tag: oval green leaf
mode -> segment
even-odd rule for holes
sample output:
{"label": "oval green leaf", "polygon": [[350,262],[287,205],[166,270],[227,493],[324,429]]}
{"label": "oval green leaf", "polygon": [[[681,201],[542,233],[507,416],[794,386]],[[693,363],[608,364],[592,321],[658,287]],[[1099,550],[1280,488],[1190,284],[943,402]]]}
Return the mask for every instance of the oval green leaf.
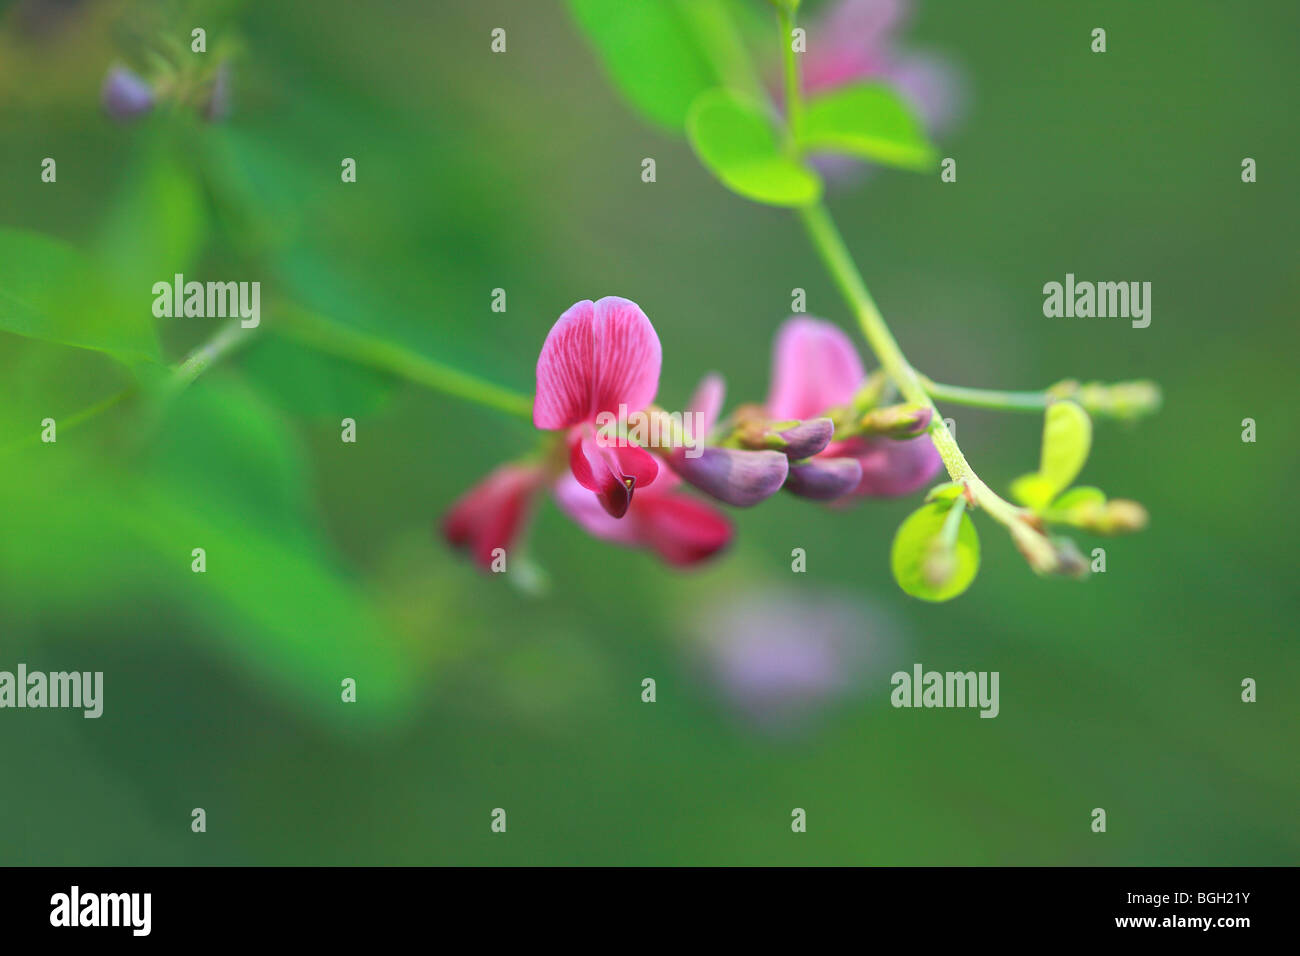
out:
{"label": "oval green leaf", "polygon": [[102,352],[128,364],[159,359],[159,347],[151,310],[152,297],[147,286],[140,289],[135,301],[130,303],[91,261],[67,243],[41,234],[13,229],[0,229],[0,330],[35,339]]}
{"label": "oval green leaf", "polygon": [[723,90],[713,90],[698,97],[687,119],[687,135],[701,163],[731,190],[748,199],[777,206],[802,206],[817,201],[821,197],[822,184],[818,174],[783,151],[770,120],[759,105]]}
{"label": "oval green leaf", "polygon": [[974,524],[967,513],[962,512],[956,540],[951,552],[951,569],[943,583],[937,586],[926,575],[926,562],[932,557],[936,542],[942,533],[952,507],[950,501],[936,501],[924,505],[905,520],[894,537],[891,554],[891,567],[896,580],[902,590],[913,597],[932,602],[947,601],[961,594],[970,586],[978,571],[980,556],[979,540]]}
{"label": "oval green leaf", "polygon": [[876,163],[924,171],[934,163],[934,151],[927,138],[921,123],[907,103],[894,91],[884,84],[854,84],[808,102],[800,132],[800,144],[807,150],[844,154]]}

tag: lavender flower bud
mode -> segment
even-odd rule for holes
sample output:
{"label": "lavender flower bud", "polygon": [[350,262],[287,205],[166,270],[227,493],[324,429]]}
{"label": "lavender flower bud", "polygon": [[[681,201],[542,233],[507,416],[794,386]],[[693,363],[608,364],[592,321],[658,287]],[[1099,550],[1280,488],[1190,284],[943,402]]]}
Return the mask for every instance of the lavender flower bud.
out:
{"label": "lavender flower bud", "polygon": [[112,68],[106,76],[101,93],[101,99],[104,109],[110,117],[119,120],[130,120],[149,112],[155,104],[154,92],[147,82],[135,73],[123,67],[117,66]]}
{"label": "lavender flower bud", "polygon": [[767,450],[753,451],[710,446],[705,448],[698,457],[690,458],[680,453],[674,454],[666,460],[675,473],[689,483],[724,502],[739,507],[749,507],[769,497],[781,488],[787,477],[789,465],[787,457],[780,452]]}
{"label": "lavender flower bud", "polygon": [[856,458],[815,458],[799,464],[791,464],[784,488],[794,494],[809,499],[823,501],[833,500],[851,492],[857,487],[862,477],[861,463]]}

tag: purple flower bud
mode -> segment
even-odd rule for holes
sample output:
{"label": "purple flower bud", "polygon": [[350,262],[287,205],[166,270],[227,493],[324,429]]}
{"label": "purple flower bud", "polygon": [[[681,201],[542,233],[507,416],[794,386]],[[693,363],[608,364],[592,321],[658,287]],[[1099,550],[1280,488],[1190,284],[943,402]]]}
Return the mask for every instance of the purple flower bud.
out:
{"label": "purple flower bud", "polygon": [[831,440],[834,433],[834,422],[829,418],[817,418],[801,422],[792,427],[775,433],[786,443],[777,449],[793,461],[799,461],[813,456],[822,451]]}
{"label": "purple flower bud", "polygon": [[224,119],[229,114],[231,97],[230,90],[231,83],[229,66],[227,62],[222,62],[218,67],[206,100],[201,110],[203,118],[211,122],[216,122]]}
{"label": "purple flower bud", "polygon": [[668,463],[674,472],[689,483],[724,502],[739,507],[749,507],[769,497],[781,488],[787,477],[789,465],[786,455],[776,451],[754,451],[711,446],[703,449],[698,457],[690,458],[681,453],[668,457]]}
{"label": "purple flower bud", "polygon": [[104,109],[110,117],[120,120],[131,120],[153,109],[155,101],[153,90],[145,80],[126,68],[118,66],[112,68],[106,76],[101,93],[101,99]]}
{"label": "purple flower bud", "polygon": [[862,467],[859,461],[853,458],[816,458],[801,464],[792,464],[784,488],[792,493],[801,497],[822,501],[829,501],[849,493],[856,489],[862,477]]}

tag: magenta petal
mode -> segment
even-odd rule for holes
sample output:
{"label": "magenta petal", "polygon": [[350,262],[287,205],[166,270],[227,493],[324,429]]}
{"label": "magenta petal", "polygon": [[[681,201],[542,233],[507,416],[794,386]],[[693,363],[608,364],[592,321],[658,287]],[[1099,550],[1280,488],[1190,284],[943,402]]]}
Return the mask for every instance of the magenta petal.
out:
{"label": "magenta petal", "polygon": [[781,450],[791,461],[798,461],[815,455],[822,451],[832,439],[834,432],[834,424],[830,418],[816,418],[798,424],[778,433],[787,443]]}
{"label": "magenta petal", "polygon": [[621,297],[609,296],[596,301],[594,306],[595,320],[595,373],[593,377],[592,416],[601,411],[618,412],[619,404],[625,404],[629,411],[639,411],[653,402],[658,388],[662,357],[660,341],[647,316],[635,303]]}
{"label": "magenta petal", "polygon": [[534,405],[534,424],[540,429],[559,429],[594,420],[600,411],[618,412],[621,404],[629,411],[639,411],[652,402],[657,390],[662,357],[658,336],[646,316],[636,304],[618,297],[605,297],[594,303],[586,300],[575,304],[558,319],[545,340],[537,364],[537,389]]}
{"label": "magenta petal", "polygon": [[846,442],[840,452],[856,456],[862,468],[862,480],[853,493],[868,496],[896,496],[909,494],[927,485],[942,468],[942,461],[928,434],[916,438],[901,441],[884,438]]}
{"label": "magenta petal", "polygon": [[534,425],[541,429],[561,429],[587,421],[591,410],[591,388],[594,347],[594,303],[585,300],[575,304],[563,313],[550,330],[540,353],[536,370],[537,389],[534,404]]}
{"label": "magenta petal", "polygon": [[865,374],[857,353],[847,335],[836,326],[823,320],[806,317],[794,317],[783,323],[776,338],[771,386],[767,403],[767,412],[776,420],[815,418],[831,407],[849,402],[864,380]]}
{"label": "magenta petal", "polygon": [[442,521],[442,533],[450,545],[467,550],[481,567],[490,568],[497,548],[510,550],[526,522],[534,494],[540,486],[542,475],[540,468],[509,463],[496,469],[453,504]]}
{"label": "magenta petal", "polygon": [[711,505],[682,493],[651,494],[637,501],[637,522],[645,540],[664,561],[675,566],[689,566],[709,558],[727,545],[732,538],[732,527],[727,517]]}
{"label": "magenta petal", "polygon": [[685,407],[684,411],[701,416],[697,425],[693,418],[687,420],[685,424],[692,437],[702,442],[706,440],[716,424],[725,398],[725,382],[721,375],[711,372],[699,384]]}
{"label": "magenta petal", "polygon": [[788,458],[778,451],[754,451],[707,446],[698,457],[691,458],[679,452],[668,459],[671,469],[684,480],[720,500],[738,507],[749,507],[769,497],[781,488],[788,474]]}
{"label": "magenta petal", "polygon": [[801,464],[792,464],[784,487],[788,491],[801,497],[821,501],[829,501],[853,492],[862,480],[862,467],[858,460],[853,458],[815,458]]}

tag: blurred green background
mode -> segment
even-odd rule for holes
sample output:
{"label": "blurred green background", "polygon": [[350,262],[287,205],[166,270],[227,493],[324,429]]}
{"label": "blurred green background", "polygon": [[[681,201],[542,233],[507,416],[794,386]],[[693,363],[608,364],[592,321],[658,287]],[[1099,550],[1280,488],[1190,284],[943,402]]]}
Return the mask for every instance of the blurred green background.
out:
{"label": "blurred green background", "polygon": [[[53,20],[32,19],[34,3],[0,2],[0,226],[58,237],[85,255],[66,286],[96,303],[120,293],[133,344],[151,347],[150,285],[173,275],[263,282],[263,325],[249,346],[167,400],[146,364],[134,372],[102,353],[0,332],[0,670],[103,670],[106,712],[0,710],[0,864],[762,864],[1294,864],[1300,856],[1295,556],[1300,524],[1287,496],[1296,460],[1296,95],[1298,7],[1292,2],[1149,4],[921,3],[907,41],[946,54],[966,75],[967,117],[939,150],[958,159],[958,181],[883,171],[829,201],[908,357],[938,381],[1006,388],[1039,388],[1066,377],[1159,380],[1167,397],[1161,415],[1132,427],[1100,422],[1084,481],[1150,507],[1147,533],[1106,542],[1108,571],[1082,584],[1034,579],[1005,536],[983,520],[984,568],[966,596],[941,607],[906,599],[889,577],[888,542],[916,499],[831,511],[783,495],[736,517],[738,540],[725,558],[689,576],[588,537],[547,502],[535,519],[530,553],[551,579],[547,595],[531,597],[449,553],[433,532],[447,504],[495,465],[532,447],[528,424],[308,351],[277,335],[277,303],[290,303],[525,392],[546,329],[572,301],[617,293],[641,304],[664,342],[661,402],[678,405],[705,370],[726,372],[732,403],[764,396],[772,334],[801,286],[815,315],[851,323],[792,215],[747,204],[713,182],[682,140],[645,125],[621,102],[560,2],[84,3]],[[793,726],[774,729],[731,705],[702,661],[728,610],[774,594],[850,609],[850,639],[871,664]],[[218,125],[166,107],[129,126],[108,121],[98,105],[104,71],[166,34],[187,45],[191,26],[207,28],[211,55],[233,57],[233,113]],[[919,661],[928,668],[1001,672],[1001,716],[890,708],[888,673]],[[1000,488],[1036,463],[1040,419],[952,408],[962,446],[983,477]],[[1065,276],[1153,282],[1153,324],[1043,318],[1041,286]],[[160,320],[160,354],[172,362],[214,331],[214,319]],[[74,429],[66,417],[137,382],[144,391]],[[61,421],[57,445],[32,444],[45,416]],[[837,625],[811,613],[797,642]],[[1108,29],[1108,53],[1088,52],[1092,27]],[[357,444],[339,442],[340,418],[358,419]],[[490,54],[489,32],[507,28],[508,53]],[[8,241],[11,274],[34,244]],[[339,702],[341,678],[358,680],[358,703]],[[190,550],[207,548],[208,573],[190,573]],[[339,183],[344,156],[357,158],[358,183]],[[790,833],[793,807],[808,810],[808,833]],[[1107,809],[1108,833],[1090,832],[1092,807]],[[807,574],[790,574],[793,547],[807,549]],[[1258,703],[1240,702],[1242,678],[1258,680]],[[1244,156],[1258,160],[1258,183],[1240,182]],[[1258,443],[1240,441],[1242,418],[1258,421]],[[508,833],[489,832],[495,807],[507,809]],[[207,810],[207,833],[189,831],[193,807]],[[38,177],[45,156],[57,158],[57,184]],[[645,156],[657,159],[657,183],[640,182]],[[654,705],[640,702],[643,677],[659,684]],[[489,309],[496,287],[508,290],[508,312]]]}

